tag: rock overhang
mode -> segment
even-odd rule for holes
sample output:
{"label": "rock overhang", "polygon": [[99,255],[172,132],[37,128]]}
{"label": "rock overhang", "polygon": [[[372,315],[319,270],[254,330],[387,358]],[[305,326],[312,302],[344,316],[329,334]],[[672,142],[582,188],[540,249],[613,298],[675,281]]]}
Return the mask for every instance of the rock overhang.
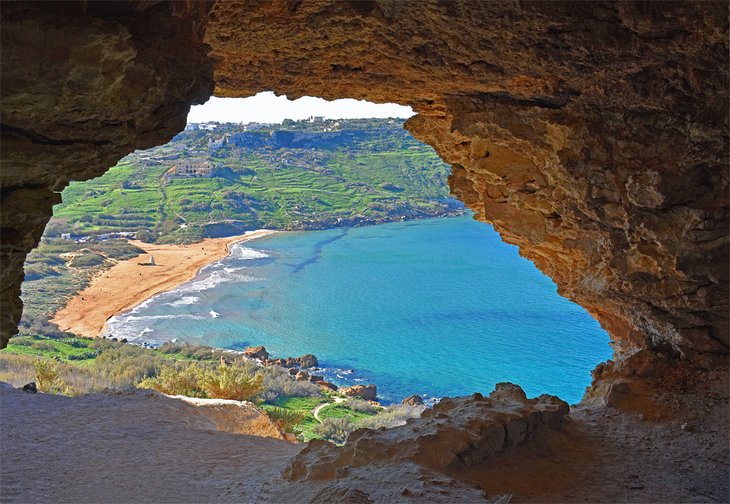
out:
{"label": "rock overhang", "polygon": [[3,4],[2,148],[2,341],[15,332],[21,309],[19,293],[24,257],[37,242],[60,191],[70,181],[96,177],[129,151],[162,143],[183,128],[189,106],[211,96],[248,96],[267,89],[292,97],[311,95],[332,99],[346,97],[411,105],[418,114],[405,124],[415,136],[429,144],[452,166],[451,191],[557,282],[560,292],[588,309],[612,335],[618,358],[643,348],[700,361],[728,352],[728,110],[727,4],[719,2],[686,2],[653,7],[640,3],[541,3],[447,2],[424,5],[417,2],[278,2],[143,3],[73,2],[61,4]]}

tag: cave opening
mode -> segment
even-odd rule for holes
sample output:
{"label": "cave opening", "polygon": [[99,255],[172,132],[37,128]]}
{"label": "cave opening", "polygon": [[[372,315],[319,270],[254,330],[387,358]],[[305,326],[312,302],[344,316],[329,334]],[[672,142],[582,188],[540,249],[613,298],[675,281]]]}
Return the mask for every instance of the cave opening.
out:
{"label": "cave opening", "polygon": [[[76,399],[27,394],[3,387],[2,434],[3,458],[3,491],[24,502],[71,501],[205,500],[233,493],[238,500],[337,502],[509,500],[510,493],[523,502],[656,501],[728,502],[728,201],[728,2],[667,3],[649,8],[642,2],[609,3],[309,1],[278,2],[7,2],[2,4],[2,142],[0,347],[16,332],[22,309],[20,294],[25,257],[36,245],[67,182],[97,177],[132,151],[163,144],[183,130],[189,106],[211,97],[243,97],[269,88],[293,96],[351,97],[408,104],[418,113],[405,126],[453,168],[449,184],[457,197],[556,282],[561,293],[587,309],[608,330],[615,344],[615,361],[596,368],[588,398],[570,411],[549,400],[536,412],[514,388],[502,387],[493,399],[477,396],[444,402],[437,411],[397,431],[369,431],[343,447],[318,443],[286,450],[283,444],[258,442],[193,428],[184,406],[148,417],[153,401],[107,395]],[[522,436],[524,423],[500,424],[517,410],[539,416],[550,426],[538,436]],[[107,459],[109,431],[124,437],[124,467]],[[48,464],[42,482],[29,477],[38,459]],[[79,428],[103,434],[94,439],[74,437]],[[89,350],[68,344],[65,352],[77,358]],[[139,431],[139,417],[160,419]],[[95,474],[98,478],[69,478],[73,471]],[[179,447],[195,446],[196,463]],[[265,457],[239,457],[260,449]],[[515,438],[529,445],[515,448]]]}
{"label": "cave opening", "polygon": [[[172,341],[236,349],[262,344],[276,356],[316,353],[322,364],[321,377],[340,387],[367,381],[378,384],[379,400],[389,404],[415,393],[429,399],[491,391],[497,382],[519,383],[531,397],[549,392],[576,404],[581,399],[595,365],[611,357],[607,335],[586,311],[557,294],[555,284],[501,239],[490,225],[481,223],[450,194],[447,181],[448,168],[431,149],[402,129],[403,121],[414,113],[409,108],[350,100],[327,101],[309,97],[291,101],[266,92],[247,99],[216,99],[191,109],[186,129],[167,144],[130,154],[98,179],[68,185],[38,248],[28,256],[23,294],[25,309],[20,335],[9,344],[42,345],[28,337],[37,332],[61,336],[52,324],[82,336],[114,338],[153,347]],[[124,274],[153,276],[175,259],[174,245],[224,238],[261,229],[287,230],[282,234],[231,247],[231,255],[203,266],[199,276],[170,282],[167,293],[146,292],[120,300],[114,290],[134,291],[111,268],[118,262],[155,261],[157,268],[134,267]]]}

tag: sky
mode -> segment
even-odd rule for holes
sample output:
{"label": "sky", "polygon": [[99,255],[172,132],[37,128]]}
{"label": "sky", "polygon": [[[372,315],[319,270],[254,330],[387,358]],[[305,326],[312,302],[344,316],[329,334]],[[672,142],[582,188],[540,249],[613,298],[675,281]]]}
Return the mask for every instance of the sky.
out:
{"label": "sky", "polygon": [[321,116],[331,119],[356,118],[386,118],[390,117],[407,118],[415,114],[411,108],[394,104],[376,104],[362,100],[346,99],[331,101],[313,97],[303,97],[292,101],[283,96],[275,96],[273,92],[264,92],[248,98],[222,98],[212,97],[205,104],[191,107],[187,123],[198,123],[207,121],[242,123],[256,122],[265,123],[279,123],[286,119],[300,120],[313,116]]}

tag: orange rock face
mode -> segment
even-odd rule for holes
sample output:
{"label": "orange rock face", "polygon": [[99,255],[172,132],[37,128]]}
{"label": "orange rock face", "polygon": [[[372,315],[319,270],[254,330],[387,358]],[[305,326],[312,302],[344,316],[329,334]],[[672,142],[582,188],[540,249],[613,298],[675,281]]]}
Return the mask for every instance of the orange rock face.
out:
{"label": "orange rock face", "polygon": [[612,335],[619,353],[639,347],[699,360],[728,351],[728,5],[722,2],[642,3],[600,3],[321,1],[110,4],[4,4],[2,20],[3,184],[2,223],[3,339],[14,332],[19,315],[20,264],[36,242],[60,190],[70,181],[97,176],[129,151],[161,143],[183,127],[189,104],[205,99],[214,86],[218,96],[247,96],[266,89],[293,96],[348,97],[411,105],[418,113],[405,126],[452,165],[451,190],[557,282],[561,293],[586,307]]}

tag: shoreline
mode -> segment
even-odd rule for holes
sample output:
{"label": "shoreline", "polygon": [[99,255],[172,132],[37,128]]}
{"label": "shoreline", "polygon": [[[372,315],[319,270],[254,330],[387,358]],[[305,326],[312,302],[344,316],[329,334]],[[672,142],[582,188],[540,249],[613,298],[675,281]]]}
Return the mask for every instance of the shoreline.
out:
{"label": "shoreline", "polygon": [[[108,318],[127,311],[158,294],[169,291],[195,278],[202,268],[228,256],[234,244],[250,241],[281,232],[272,230],[261,229],[247,232],[242,235],[222,238],[209,238],[193,244],[175,245],[160,245],[143,243],[137,240],[129,241],[146,252],[131,259],[119,261],[110,268],[103,271],[93,278],[87,287],[73,296],[66,305],[55,313],[50,320],[62,330],[86,337],[96,338],[103,334]],[[152,266],[140,266],[141,259],[146,255],[154,256],[156,265]]]}

